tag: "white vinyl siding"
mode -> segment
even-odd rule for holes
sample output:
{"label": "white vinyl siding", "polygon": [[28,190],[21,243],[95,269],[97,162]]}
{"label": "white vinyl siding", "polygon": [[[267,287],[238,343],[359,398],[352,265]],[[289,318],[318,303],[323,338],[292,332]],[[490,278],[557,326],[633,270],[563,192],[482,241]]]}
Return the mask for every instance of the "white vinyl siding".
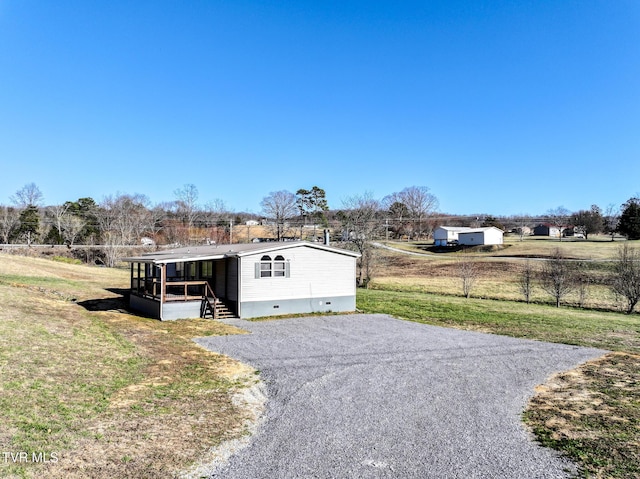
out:
{"label": "white vinyl siding", "polygon": [[285,261],[273,261],[273,272],[281,274],[268,277],[256,277],[256,265],[261,263],[262,254],[246,256],[242,260],[242,282],[243,286],[242,301],[259,301],[275,299],[291,299],[342,296],[355,296],[355,257],[300,245],[295,248],[290,248],[283,252],[281,256]]}

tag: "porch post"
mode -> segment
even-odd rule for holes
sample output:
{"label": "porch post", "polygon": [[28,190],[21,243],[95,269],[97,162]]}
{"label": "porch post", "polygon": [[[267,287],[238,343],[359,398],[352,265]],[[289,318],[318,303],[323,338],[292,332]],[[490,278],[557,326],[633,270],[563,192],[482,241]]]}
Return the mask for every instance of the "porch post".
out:
{"label": "porch post", "polygon": [[[136,284],[136,294],[140,295],[141,293],[141,287],[140,283],[141,275],[141,263],[137,263],[137,267]],[[142,288],[144,291],[144,284],[143,282],[143,288]]]}
{"label": "porch post", "polygon": [[160,294],[160,303],[164,303],[166,299],[166,264],[160,264],[161,273],[160,284],[161,291]]}

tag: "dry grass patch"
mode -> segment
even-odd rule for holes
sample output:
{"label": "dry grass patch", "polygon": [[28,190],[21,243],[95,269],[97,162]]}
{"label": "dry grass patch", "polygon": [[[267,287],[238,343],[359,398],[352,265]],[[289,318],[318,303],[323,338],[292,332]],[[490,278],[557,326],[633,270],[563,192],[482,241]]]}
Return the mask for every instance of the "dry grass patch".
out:
{"label": "dry grass patch", "polygon": [[[463,295],[462,281],[460,273],[460,259],[471,257],[458,253],[444,254],[440,257],[411,255],[387,250],[378,249],[379,263],[374,277],[370,284],[370,288],[400,291],[407,291],[459,296]],[[523,259],[487,257],[477,257],[473,258],[477,277],[471,292],[471,297],[515,301],[525,301],[519,283],[519,277],[526,265]],[[565,305],[595,309],[616,311],[621,309],[623,305],[606,284],[606,266],[601,263],[584,263],[584,275],[590,279],[585,296],[581,298],[578,289],[562,299]],[[538,278],[534,278],[530,301],[534,303],[551,303],[554,299],[541,289]],[[531,261],[535,277],[541,270],[540,262]]]}
{"label": "dry grass patch", "polygon": [[[0,476],[71,478],[102,477],[171,477],[210,456],[210,449],[222,441],[243,435],[252,412],[234,400],[234,395],[258,380],[251,369],[233,360],[207,351],[194,343],[191,338],[199,336],[243,333],[235,328],[208,320],[189,320],[166,323],[123,313],[121,299],[103,287],[126,284],[129,272],[77,266],[41,260],[0,255],[0,384],[0,447],[2,451],[28,454],[30,461],[0,462]],[[54,453],[58,462],[33,463],[32,453],[50,458]],[[83,298],[85,307],[70,300],[68,296]]]}
{"label": "dry grass patch", "polygon": [[538,388],[536,396],[532,399],[525,414],[526,420],[542,444],[561,450],[581,463],[584,475],[591,477],[617,477],[621,478],[640,477],[640,356],[623,353],[612,353],[602,358],[585,364],[574,370],[555,375],[546,383]]}

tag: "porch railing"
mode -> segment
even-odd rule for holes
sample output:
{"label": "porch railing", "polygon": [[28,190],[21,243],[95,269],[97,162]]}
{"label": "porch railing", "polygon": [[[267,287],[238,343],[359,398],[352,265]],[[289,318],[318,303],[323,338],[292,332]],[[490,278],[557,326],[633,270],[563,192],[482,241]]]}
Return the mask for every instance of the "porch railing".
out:
{"label": "porch railing", "polygon": [[[175,301],[183,301],[200,300],[207,297],[216,299],[216,297],[207,281],[167,281],[165,286],[164,297],[164,302]],[[152,279],[140,279],[134,282],[134,290],[140,295],[150,297],[157,300],[161,300],[162,296],[161,283],[159,279],[154,278]]]}

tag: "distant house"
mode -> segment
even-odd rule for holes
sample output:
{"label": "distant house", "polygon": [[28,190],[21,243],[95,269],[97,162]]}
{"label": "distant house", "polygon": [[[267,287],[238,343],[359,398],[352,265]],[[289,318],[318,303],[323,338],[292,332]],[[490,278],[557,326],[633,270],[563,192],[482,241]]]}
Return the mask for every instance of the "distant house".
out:
{"label": "distant house", "polygon": [[458,243],[461,245],[471,246],[476,245],[499,245],[503,244],[503,239],[504,233],[499,228],[493,227],[486,227],[470,229],[467,231],[458,232]]}
{"label": "distant house", "polygon": [[435,246],[445,246],[454,244],[465,245],[492,245],[503,244],[503,231],[495,227],[472,228],[468,227],[460,227],[440,226],[434,230],[433,236]]}
{"label": "distant house", "polygon": [[322,244],[297,241],[293,242],[196,246],[160,251],[123,259],[131,264],[130,308],[162,320],[211,316],[215,318],[230,316],[245,318],[300,313],[354,311],[355,307],[356,281],[356,261],[360,254]]}
{"label": "distant house", "polygon": [[549,223],[542,223],[534,227],[533,232],[533,236],[539,236],[560,237],[563,228],[553,225]]}
{"label": "distant house", "polygon": [[510,231],[512,232],[511,233],[518,235],[524,236],[528,236],[532,234],[532,230],[533,229],[528,226],[519,226]]}

